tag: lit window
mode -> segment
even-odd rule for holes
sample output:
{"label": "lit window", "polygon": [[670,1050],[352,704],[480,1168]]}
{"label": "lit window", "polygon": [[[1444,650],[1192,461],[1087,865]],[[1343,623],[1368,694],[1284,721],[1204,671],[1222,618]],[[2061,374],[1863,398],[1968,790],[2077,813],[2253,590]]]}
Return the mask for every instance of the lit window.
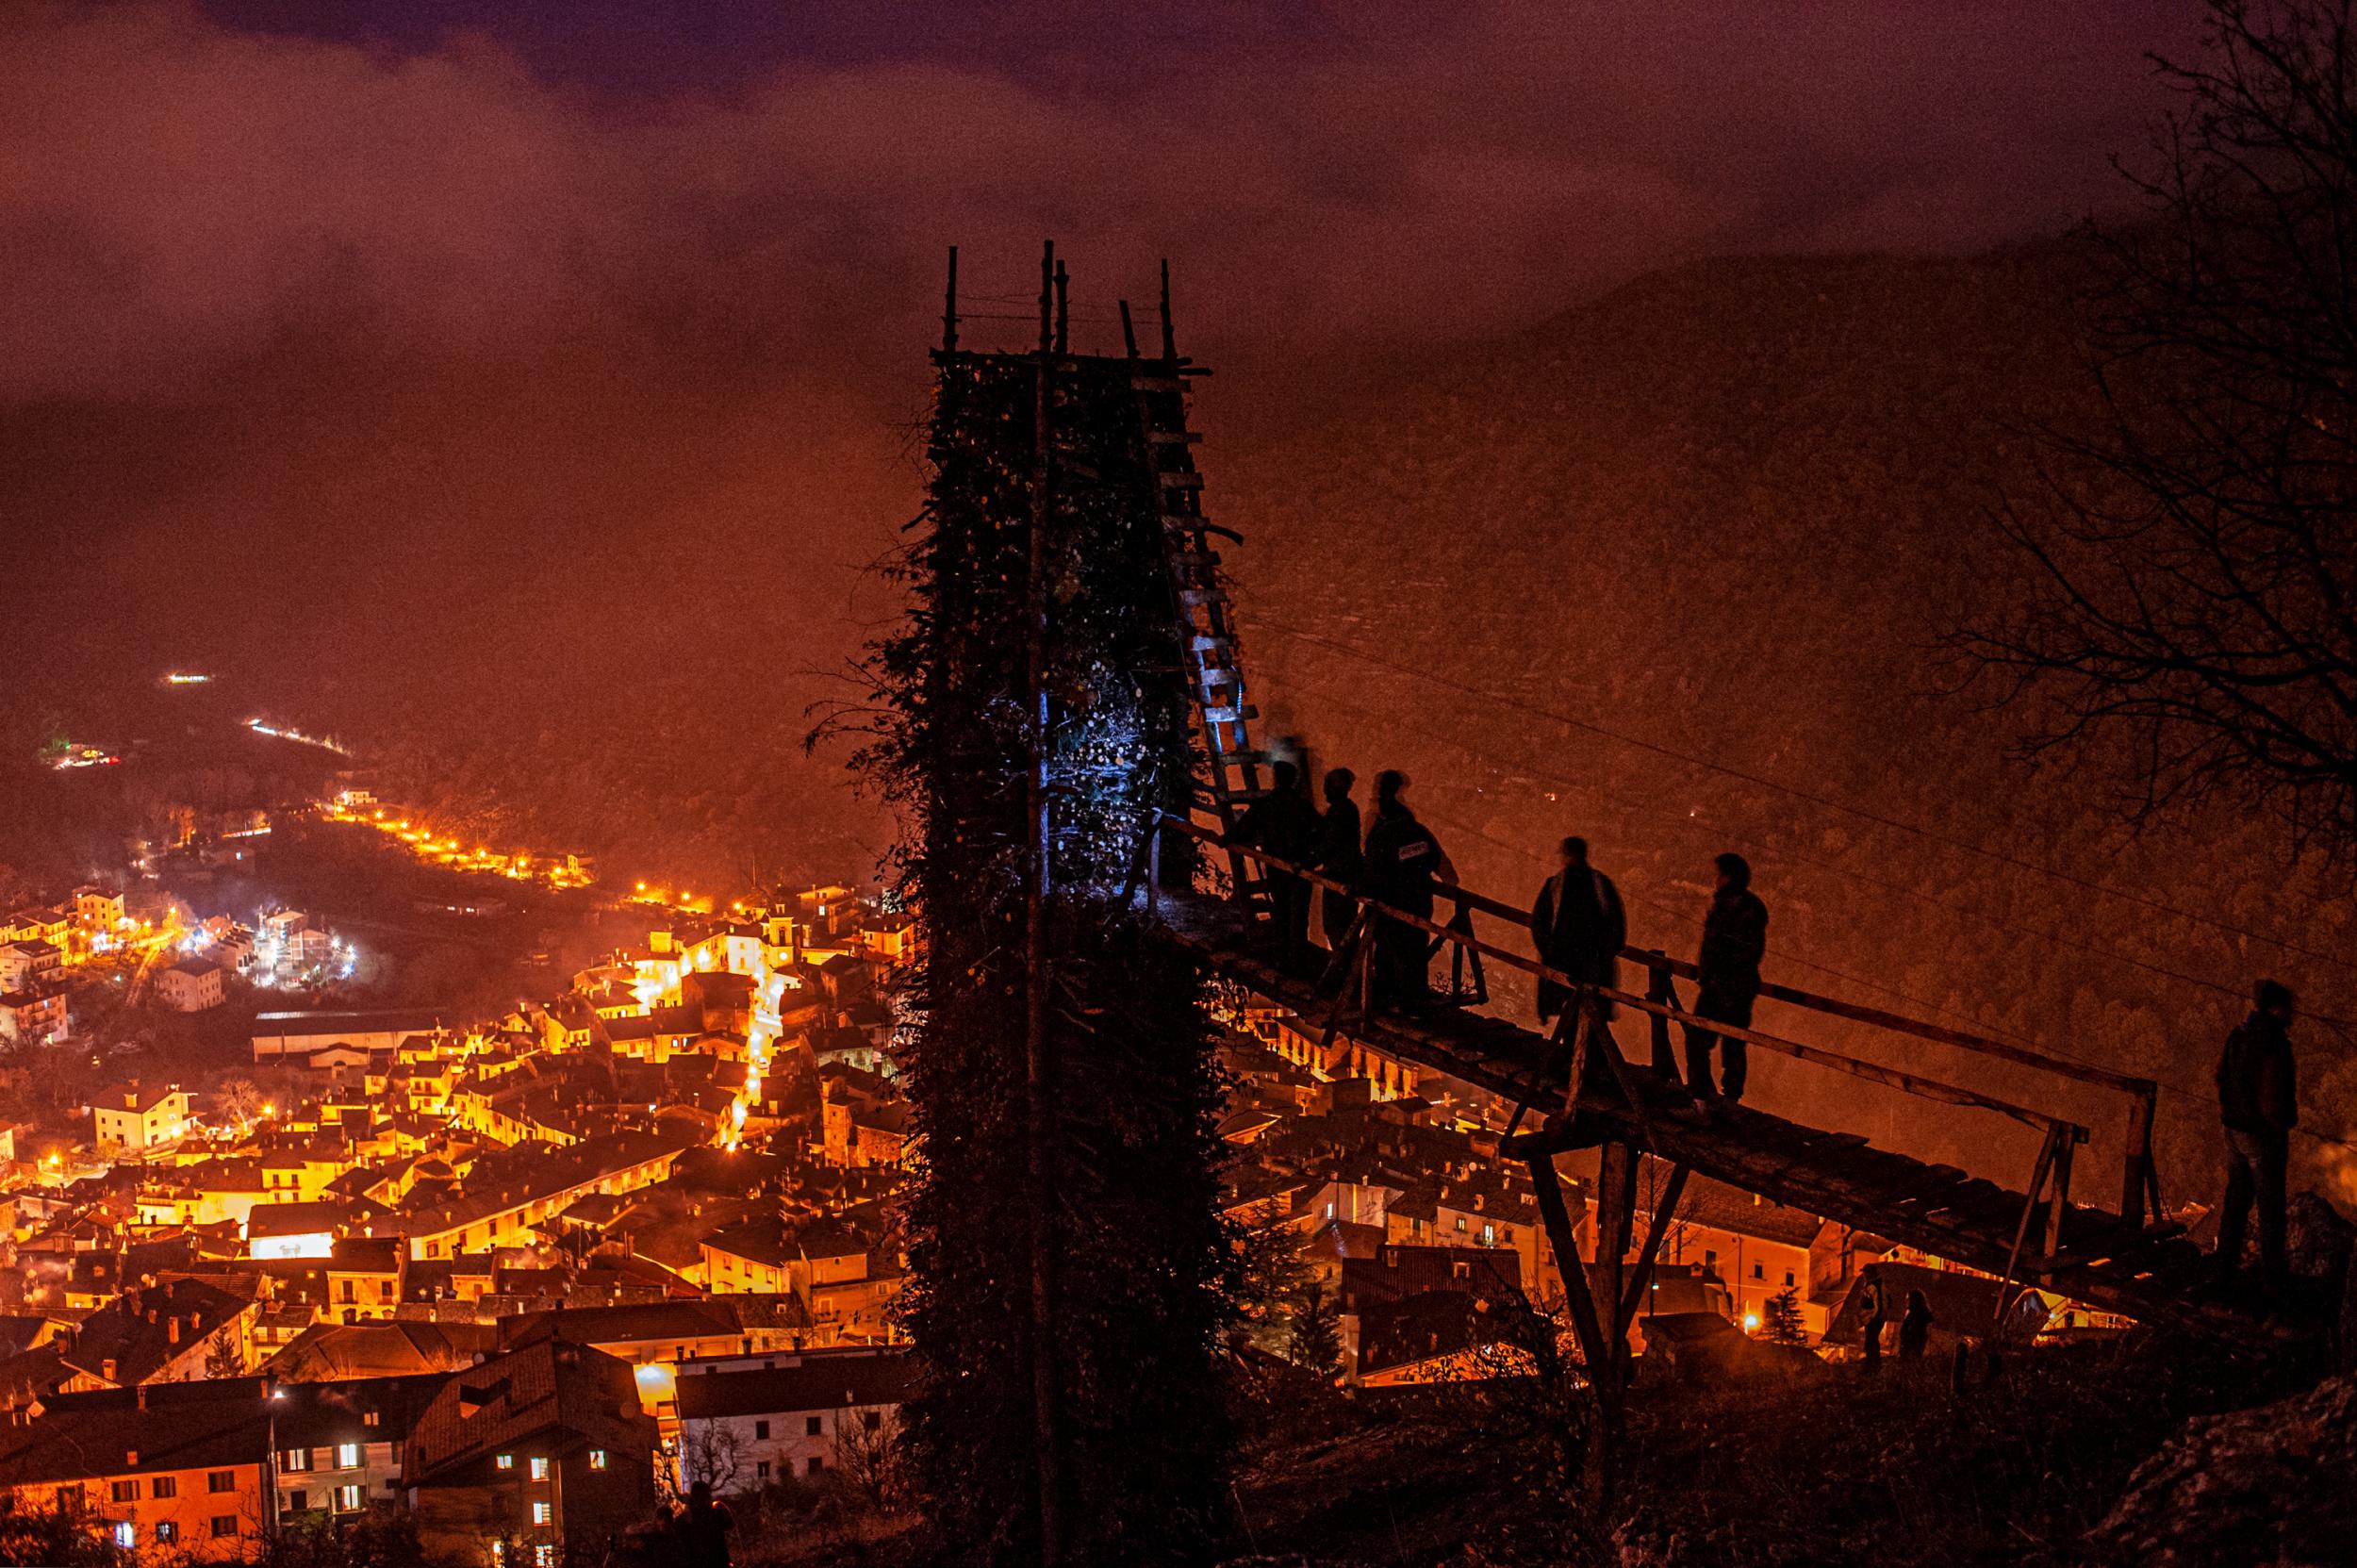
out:
{"label": "lit window", "polygon": [[362,1506],[362,1488],[356,1484],[348,1484],[337,1488],[336,1506],[338,1511],[357,1511]]}
{"label": "lit window", "polygon": [[137,1545],[137,1527],[134,1522],[116,1522],[112,1527],[112,1537],[115,1544],[119,1547],[129,1550]]}
{"label": "lit window", "polygon": [[600,1449],[589,1450],[588,1460],[591,1470],[604,1470],[607,1466],[607,1455],[605,1450]]}
{"label": "lit window", "polygon": [[554,1568],[556,1560],[554,1545],[548,1543],[542,1543],[535,1546],[535,1568]]}
{"label": "lit window", "polygon": [[311,1468],[311,1450],[307,1448],[294,1448],[284,1451],[280,1468],[289,1472],[305,1472]]}
{"label": "lit window", "polygon": [[512,1453],[502,1453],[496,1456],[495,1464],[496,1468],[503,1471],[514,1469],[515,1461]]}
{"label": "lit window", "polygon": [[546,1526],[551,1523],[552,1515],[552,1505],[545,1500],[536,1500],[531,1504],[531,1521],[536,1527]]}
{"label": "lit window", "polygon": [[530,1478],[536,1481],[547,1480],[549,1475],[550,1460],[543,1456],[533,1456],[529,1461]]}
{"label": "lit window", "polygon": [[155,1538],[157,1543],[166,1544],[175,1543],[179,1537],[177,1522],[167,1520],[158,1522],[155,1527]]}
{"label": "lit window", "polygon": [[348,1443],[338,1445],[337,1452],[337,1463],[339,1468],[356,1468],[362,1463],[362,1444]]}

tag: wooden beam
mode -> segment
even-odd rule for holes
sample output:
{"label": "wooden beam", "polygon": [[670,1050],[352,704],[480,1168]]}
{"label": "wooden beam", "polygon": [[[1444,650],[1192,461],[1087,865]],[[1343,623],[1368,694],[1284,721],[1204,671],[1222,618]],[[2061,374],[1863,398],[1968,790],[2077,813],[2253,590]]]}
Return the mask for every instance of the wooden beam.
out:
{"label": "wooden beam", "polygon": [[1640,1258],[1620,1301],[1617,1316],[1616,1339],[1624,1342],[1650,1285],[1662,1244],[1672,1223],[1689,1173],[1686,1165],[1674,1164],[1656,1201]]}
{"label": "wooden beam", "polygon": [[1597,1430],[1589,1447],[1583,1486],[1591,1507],[1607,1507],[1616,1489],[1618,1454],[1624,1416],[1618,1358],[1612,1355],[1578,1249],[1574,1229],[1562,1196],[1559,1176],[1548,1157],[1527,1162],[1542,1220],[1554,1251],[1575,1336],[1598,1410]]}

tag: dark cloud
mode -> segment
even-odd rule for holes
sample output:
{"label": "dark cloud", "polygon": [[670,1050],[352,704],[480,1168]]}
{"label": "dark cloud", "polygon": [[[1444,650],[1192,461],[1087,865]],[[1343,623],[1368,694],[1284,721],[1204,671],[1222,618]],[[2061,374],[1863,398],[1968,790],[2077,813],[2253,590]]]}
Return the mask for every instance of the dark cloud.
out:
{"label": "dark cloud", "polygon": [[[1084,311],[1100,315],[1111,289],[1144,290],[1155,256],[1174,256],[1198,329],[1216,339],[1450,337],[1514,325],[1649,266],[1728,249],[1970,249],[2067,222],[2115,190],[2104,161],[2156,107],[2141,49],[2182,46],[2143,5],[1570,5],[1177,8],[1157,24],[1062,23],[1051,8],[849,7],[814,23],[800,8],[591,7],[569,32],[519,21],[570,8],[404,7],[405,29],[314,36],[315,7],[222,6],[260,32],[188,7],[15,7],[0,27],[0,395],[202,397],[214,376],[295,333],[383,345],[519,342],[593,335],[668,355],[774,355],[854,376],[906,347],[933,306],[940,246],[964,241],[977,292],[1025,293],[1037,238],[1053,233],[1080,263]],[[661,58],[653,86],[596,80],[597,50]],[[654,13],[681,19],[659,49],[637,32]]]}

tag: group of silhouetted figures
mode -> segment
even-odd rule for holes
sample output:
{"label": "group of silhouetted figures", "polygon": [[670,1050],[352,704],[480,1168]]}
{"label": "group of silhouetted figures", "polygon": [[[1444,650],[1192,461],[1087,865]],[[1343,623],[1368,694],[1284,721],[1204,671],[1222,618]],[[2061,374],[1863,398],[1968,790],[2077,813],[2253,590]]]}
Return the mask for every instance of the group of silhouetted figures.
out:
{"label": "group of silhouetted figures", "polygon": [[[1353,771],[1335,767],[1323,777],[1324,809],[1308,800],[1294,764],[1273,765],[1274,786],[1242,816],[1228,838],[1353,889],[1351,894],[1324,890],[1320,920],[1327,946],[1338,952],[1351,940],[1360,918],[1358,898],[1430,923],[1439,885],[1455,883],[1456,872],[1444,849],[1407,804],[1407,776],[1393,769],[1376,775],[1375,817],[1362,834]],[[1715,857],[1715,892],[1701,933],[1698,991],[1685,1031],[1685,1083],[1703,1105],[1740,1100],[1748,1078],[1746,1041],[1708,1027],[1713,1023],[1748,1030],[1759,989],[1769,915],[1765,903],[1750,889],[1751,870],[1743,856],[1730,852]],[[1541,978],[1536,1001],[1542,1024],[1560,1016],[1581,985],[1618,989],[1620,957],[1628,938],[1624,907],[1612,879],[1590,864],[1586,840],[1575,836],[1561,840],[1559,869],[1540,887],[1527,917],[1540,964],[1570,981]],[[1373,991],[1379,1003],[1410,1014],[1435,1005],[1427,966],[1437,945],[1423,926],[1376,914],[1370,931]],[[1312,883],[1296,874],[1269,867],[1265,881],[1282,968],[1303,974],[1312,961],[1310,926]],[[1610,1001],[1599,998],[1593,1015],[1601,1025],[1613,1015]]]}
{"label": "group of silhouetted figures", "polygon": [[[1322,890],[1320,921],[1327,948],[1338,954],[1360,933],[1360,898],[1430,923],[1438,888],[1457,881],[1447,852],[1405,801],[1409,779],[1394,769],[1376,775],[1374,819],[1362,831],[1352,770],[1333,767],[1322,779],[1323,808],[1310,801],[1295,765],[1279,761],[1272,767],[1273,787],[1242,815],[1228,839],[1306,869],[1353,891]],[[2288,1035],[2295,1001],[2287,987],[2268,979],[2256,984],[2251,1014],[2227,1038],[2215,1077],[2228,1150],[2217,1246],[2220,1283],[2232,1279],[2240,1260],[2252,1209],[2257,1210],[2262,1281],[2272,1297],[2286,1285],[2286,1171],[2289,1136],[2297,1122],[2294,1062]],[[1698,989],[1684,1027],[1684,1085],[1703,1115],[1742,1099],[1749,1073],[1746,1040],[1709,1026],[1749,1030],[1758,992],[1770,913],[1751,885],[1751,867],[1741,855],[1726,851],[1714,860],[1715,886],[1696,956]],[[1540,964],[1566,980],[1541,978],[1536,1001],[1541,1024],[1556,1019],[1574,1001],[1577,987],[1617,988],[1628,923],[1613,880],[1591,864],[1585,839],[1561,839],[1559,867],[1539,889],[1527,919]],[[1379,1003],[1410,1014],[1434,1006],[1428,966],[1438,945],[1425,927],[1369,911],[1373,993]],[[1299,975],[1320,960],[1310,939],[1312,883],[1298,874],[1268,867],[1264,875],[1281,966]],[[1601,1026],[1613,1016],[1609,1000],[1598,997],[1592,1015]],[[1676,1077],[1675,1062],[1656,1062],[1664,1076]]]}

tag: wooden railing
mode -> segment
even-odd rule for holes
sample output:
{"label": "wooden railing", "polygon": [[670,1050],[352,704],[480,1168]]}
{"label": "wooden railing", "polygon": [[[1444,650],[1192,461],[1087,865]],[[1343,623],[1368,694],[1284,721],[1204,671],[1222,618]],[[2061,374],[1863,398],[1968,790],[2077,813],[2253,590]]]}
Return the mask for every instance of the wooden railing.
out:
{"label": "wooden railing", "polygon": [[[1624,956],[1646,967],[1652,982],[1645,996],[1588,982],[1479,937],[1472,923],[1476,913],[1502,918],[1527,933],[1526,911],[1462,886],[1436,883],[1436,896],[1456,905],[1455,918],[1444,924],[1373,900],[1360,889],[1264,850],[1234,843],[1200,824],[1167,815],[1162,824],[1197,841],[1235,851],[1264,869],[1353,900],[1358,915],[1324,977],[1336,997],[1325,1025],[1328,1039],[1352,999],[1366,1016],[1375,1009],[1372,931],[1376,919],[1395,920],[1438,939],[1426,955],[1446,944],[1473,965],[1477,989],[1484,959],[1569,988],[1575,996],[1558,1027],[1542,1074],[1560,1062],[1568,1067],[1564,1109],[1570,1111],[1592,1059],[1618,1076],[1629,1071],[1617,1048],[1593,1050],[1591,1038],[1603,1032],[1597,1001],[1607,1000],[1653,1018],[1656,1062],[1674,1074],[1674,1063],[1665,1062],[1668,1025],[1682,1024],[1940,1103],[1982,1109],[2031,1126],[2043,1133],[2013,1252],[2019,1259],[2039,1208],[2045,1209],[2041,1249],[2051,1260],[2059,1249],[2075,1147],[2086,1140],[2086,1129],[2069,1118],[2015,1103],[1982,1090],[1888,1066],[1763,1031],[1703,1017],[1676,1005],[1673,979],[1697,979],[1695,965],[1654,949],[1624,949]],[[2048,1056],[2041,1052],[1788,986],[1771,984],[1760,994],[1803,1009],[2020,1065],[2121,1093],[2129,1098],[2128,1137],[2119,1213],[2133,1224],[2161,1213],[2150,1143],[2156,1087],[2151,1081]],[[1159,834],[1147,833],[1131,877],[1131,892],[1142,881],[1150,905],[1159,877]],[[1640,1116],[1643,1098],[1624,1078],[1624,1095]]]}

